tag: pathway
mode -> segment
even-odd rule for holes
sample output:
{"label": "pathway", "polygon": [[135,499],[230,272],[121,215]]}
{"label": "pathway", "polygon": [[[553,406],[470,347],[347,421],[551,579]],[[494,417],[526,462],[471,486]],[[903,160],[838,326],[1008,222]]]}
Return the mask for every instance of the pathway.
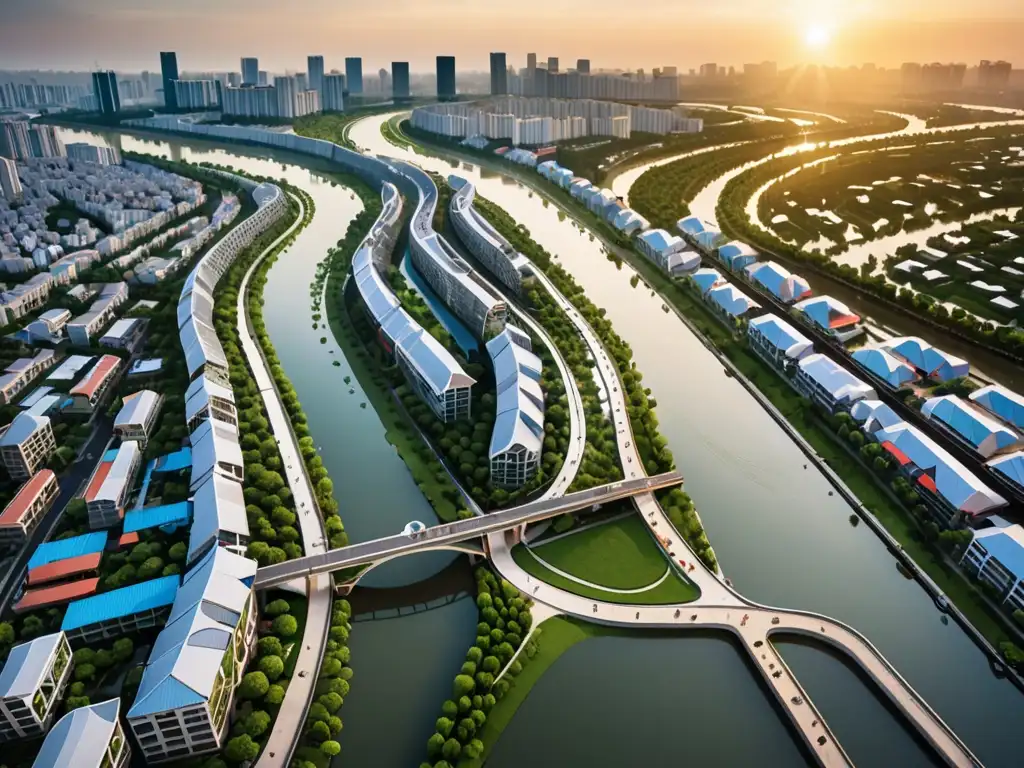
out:
{"label": "pathway", "polygon": [[664,573],[653,582],[639,588],[623,589],[610,587],[590,582],[558,568],[542,558],[530,547],[525,547],[526,552],[536,561],[550,571],[568,580],[583,586],[612,594],[635,595],[650,591],[664,582],[671,574],[671,568],[667,567]]}
{"label": "pathway", "polygon": [[[293,494],[302,540],[307,553],[327,547],[325,533],[295,434],[277,391],[261,350],[253,338],[245,300],[250,279],[257,267],[279,244],[294,234],[301,225],[305,212],[302,199],[295,197],[300,206],[297,221],[256,259],[244,276],[239,289],[237,313],[241,345],[264,402],[271,428],[278,441],[285,477]],[[307,619],[295,669],[306,673],[303,678],[297,674],[291,679],[272,731],[256,764],[257,768],[283,768],[289,763],[303,729],[307,710],[312,697],[329,627],[332,599],[329,575],[311,576],[307,581],[308,607]]]}

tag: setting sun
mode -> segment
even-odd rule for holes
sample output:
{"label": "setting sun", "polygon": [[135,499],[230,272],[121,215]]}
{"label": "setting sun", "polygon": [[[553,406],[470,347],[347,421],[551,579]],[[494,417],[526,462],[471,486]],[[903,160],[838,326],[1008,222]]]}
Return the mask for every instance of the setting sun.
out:
{"label": "setting sun", "polygon": [[829,43],[831,39],[831,32],[825,25],[816,23],[808,26],[805,33],[805,42],[808,47],[816,49],[821,49],[826,47]]}

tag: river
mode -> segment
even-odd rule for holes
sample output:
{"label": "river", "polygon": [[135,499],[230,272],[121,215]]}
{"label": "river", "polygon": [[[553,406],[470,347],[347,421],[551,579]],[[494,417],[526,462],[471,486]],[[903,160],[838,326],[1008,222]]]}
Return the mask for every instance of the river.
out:
{"label": "river", "polygon": [[[629,286],[633,270],[607,261],[600,244],[559,218],[558,210],[517,181],[471,164],[408,153],[387,143],[378,131],[384,116],[355,123],[349,134],[356,144],[380,153],[409,159],[444,175],[454,168],[477,185],[480,194],[502,206],[570,271],[633,349],[637,366],[658,401],[658,419],[701,515],[724,570],[744,594],[757,601],[822,612],[853,625],[868,636],[989,766],[1020,764],[1014,724],[1024,722],[1024,695],[991,674],[986,657],[955,624],[944,625],[928,593],[898,573],[895,560],[866,526],[850,526],[851,507],[830,492],[830,485],[806,460],[792,441],[685,327],[649,290]],[[821,700],[838,736],[857,764],[870,765],[879,743],[898,765],[928,764],[931,760],[903,728],[894,728],[892,715],[841,662],[821,650],[787,647],[784,653],[801,672],[807,667],[806,687],[813,698]],[[581,674],[572,679],[571,690],[540,696],[541,688],[528,698],[519,717],[560,722],[561,741],[585,740],[613,718],[637,721],[651,714],[644,688],[651,681],[637,679],[630,700],[608,700],[601,676]],[[601,698],[607,711],[600,721],[563,719],[568,700]],[[532,741],[509,738],[499,742],[498,753],[510,748],[524,761],[531,753]],[[633,742],[637,764],[658,764],[656,748],[640,740]],[[772,710],[763,697],[750,697],[746,704],[767,717]],[[681,721],[674,731],[686,741],[701,735]],[[641,656],[647,652],[641,641],[626,640],[622,646]],[[667,640],[676,653],[687,656],[689,640]],[[571,650],[553,669],[582,653],[590,641]],[[733,725],[725,718],[714,731],[724,737]],[[701,696],[724,695],[704,685]]]}
{"label": "river", "polygon": [[[353,543],[397,533],[411,520],[433,521],[433,512],[398,455],[385,438],[385,431],[373,407],[360,407],[366,398],[329,331],[323,326],[313,330],[309,292],[317,264],[345,233],[350,222],[363,206],[348,188],[334,184],[324,175],[295,164],[296,157],[241,147],[225,148],[199,141],[149,140],[113,133],[90,133],[61,129],[62,140],[114,145],[126,150],[197,162],[209,161],[255,174],[282,178],[312,195],[318,213],[271,268],[264,295],[264,319],[274,347],[302,403],[313,436],[334,485],[340,513]],[[437,707],[449,694],[451,681],[473,636],[478,612],[470,599],[422,613],[395,619],[359,622],[349,639],[354,668],[353,689],[342,713],[346,726],[340,738],[347,765],[415,765],[422,759]],[[417,582],[443,569],[456,555],[440,552],[401,558],[372,571],[363,581],[364,586],[389,587]],[[381,696],[373,690],[392,685],[401,680],[401,696]]]}

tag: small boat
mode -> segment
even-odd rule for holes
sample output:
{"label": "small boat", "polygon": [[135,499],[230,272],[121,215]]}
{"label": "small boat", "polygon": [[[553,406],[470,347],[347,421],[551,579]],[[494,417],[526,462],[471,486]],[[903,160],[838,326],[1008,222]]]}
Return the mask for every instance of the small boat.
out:
{"label": "small boat", "polygon": [[949,607],[949,603],[948,598],[943,594],[939,594],[935,599],[936,606],[945,613],[948,612]]}

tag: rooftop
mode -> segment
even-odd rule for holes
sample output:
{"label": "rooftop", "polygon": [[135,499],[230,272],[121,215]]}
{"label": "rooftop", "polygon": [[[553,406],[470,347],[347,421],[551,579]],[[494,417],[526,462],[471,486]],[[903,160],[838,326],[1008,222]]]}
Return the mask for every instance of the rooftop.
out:
{"label": "rooftop", "polygon": [[979,543],[996,559],[1019,580],[1024,578],[1024,529],[1018,523],[1002,528],[987,528],[975,532],[975,540]]}
{"label": "rooftop", "polygon": [[22,520],[30,507],[37,499],[47,485],[55,480],[55,475],[50,469],[43,469],[38,472],[24,484],[19,489],[14,497],[0,515],[0,526],[20,525]]}
{"label": "rooftop", "polygon": [[1024,397],[1000,385],[989,385],[970,394],[970,400],[983,407],[1004,421],[1024,430]]}
{"label": "rooftop", "polygon": [[99,588],[99,579],[94,577],[25,591],[13,610],[17,613],[61,604],[93,594]]}
{"label": "rooftop", "polygon": [[861,348],[852,353],[853,359],[875,375],[888,383],[891,387],[898,388],[903,384],[916,380],[918,377],[915,370],[883,348]]}
{"label": "rooftop", "polygon": [[848,306],[829,296],[819,296],[806,299],[795,304],[795,308],[809,317],[815,324],[824,329],[838,329],[857,324],[861,318],[850,310]]}
{"label": "rooftop", "polygon": [[192,504],[189,500],[175,503],[130,510],[125,513],[123,532],[128,533],[169,525],[181,525],[189,521],[192,515]]}
{"label": "rooftop", "polygon": [[787,356],[793,358],[799,358],[812,348],[812,342],[801,334],[790,324],[784,320],[772,314],[765,314],[750,321],[748,328],[755,329],[765,337],[767,341],[775,347],[784,351]]}
{"label": "rooftop", "polygon": [[[48,733],[31,768],[64,768],[72,765],[78,768],[101,768],[118,722],[121,699],[115,698],[106,701],[74,709],[59,720]],[[123,743],[121,750],[128,746]]]}
{"label": "rooftop", "polygon": [[0,675],[0,699],[29,696],[35,693],[51,665],[51,660],[61,641],[62,633],[58,632],[39,637],[11,648]]}
{"label": "rooftop", "polygon": [[103,336],[100,341],[101,344],[106,341],[119,341],[131,335],[134,331],[135,327],[141,320],[137,318],[123,318],[116,321]]}
{"label": "rooftop", "polygon": [[102,622],[125,617],[138,613],[170,605],[174,600],[179,584],[179,576],[175,574],[143,582],[72,602],[68,607],[61,628],[66,632]]}
{"label": "rooftop", "polygon": [[193,499],[193,523],[190,530],[188,551],[186,562],[191,562],[195,555],[212,540],[217,539],[222,530],[246,537],[250,534],[241,484],[212,473],[195,491]]}
{"label": "rooftop", "polygon": [[123,405],[116,416],[114,422],[114,427],[146,424],[159,405],[161,397],[157,392],[144,389],[124,397]]}
{"label": "rooftop", "polygon": [[102,552],[106,545],[108,534],[104,531],[98,531],[60,540],[47,542],[40,545],[31,556],[27,568],[31,570],[58,561],[77,557],[88,554]]}
{"label": "rooftop", "polygon": [[7,429],[0,438],[0,446],[11,446],[20,445],[38,430],[43,428],[50,424],[50,419],[45,416],[39,416],[26,412],[21,412],[16,415]]}
{"label": "rooftop", "polygon": [[929,398],[922,407],[922,412],[926,417],[940,421],[985,455],[988,455],[1019,442],[1020,436],[980,409],[954,395],[946,395]]}
{"label": "rooftop", "polygon": [[97,552],[61,560],[37,567],[28,571],[27,583],[28,587],[36,587],[40,585],[97,570],[101,564],[102,552]]}
{"label": "rooftop", "polygon": [[70,394],[83,396],[91,399],[106,380],[111,375],[121,366],[121,360],[117,356],[109,355],[103,355],[86,377],[70,390]]}

